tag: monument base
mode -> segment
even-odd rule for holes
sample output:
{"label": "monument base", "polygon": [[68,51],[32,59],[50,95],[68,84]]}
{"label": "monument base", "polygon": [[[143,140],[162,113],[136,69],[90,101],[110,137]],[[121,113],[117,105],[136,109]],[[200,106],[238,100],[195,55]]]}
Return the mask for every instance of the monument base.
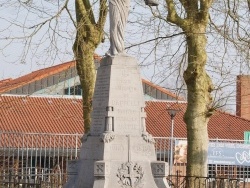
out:
{"label": "monument base", "polygon": [[91,129],[89,134],[84,135],[79,161],[75,168],[77,169],[77,176],[68,182],[67,188],[151,188],[162,188],[168,187],[165,180],[168,166],[165,162],[157,162],[155,153],[154,140],[151,135],[146,132],[145,120],[146,114],[144,110],[145,104],[140,74],[137,59],[127,56],[116,56],[114,57],[106,57],[102,60],[97,72],[97,78],[95,87],[95,91],[93,99],[93,111],[91,115],[92,119]]}
{"label": "monument base", "polygon": [[164,188],[168,187],[166,180],[168,165],[164,162],[160,162],[156,161],[154,148],[154,144],[146,141],[143,137],[120,135],[116,135],[112,141],[103,143],[102,138],[95,136],[88,136],[81,149],[81,158],[75,166],[77,174],[74,178],[71,178],[66,187],[69,188],[111,188],[115,187],[134,188]]}

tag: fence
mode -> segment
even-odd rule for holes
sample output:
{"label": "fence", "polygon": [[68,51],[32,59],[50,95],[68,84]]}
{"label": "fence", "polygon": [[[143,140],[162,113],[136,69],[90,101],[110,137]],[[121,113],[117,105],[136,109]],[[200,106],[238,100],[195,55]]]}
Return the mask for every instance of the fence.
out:
{"label": "fence", "polygon": [[247,188],[245,183],[244,180],[238,179],[229,178],[213,177],[201,177],[185,176],[181,176],[177,174],[178,175],[172,175],[168,177],[167,178],[168,184],[169,184],[171,188],[200,188],[198,187],[205,188]]}
{"label": "fence", "polygon": [[79,154],[79,150],[81,143],[81,139],[80,141],[82,135],[78,134],[71,135],[69,134],[42,134],[14,133],[10,133],[2,132],[0,135],[0,182],[2,186],[8,184],[13,186],[22,184],[23,185],[40,184],[45,183],[50,184],[56,187],[66,181],[66,169],[68,160],[77,159]]}
{"label": "fence", "polygon": [[[34,183],[51,185],[48,187],[53,187],[53,185],[58,185],[56,187],[63,185],[67,178],[66,168],[69,160],[73,160],[78,158],[81,144],[81,134],[40,134],[16,133],[2,132],[0,135],[0,185],[11,184],[29,184]],[[186,139],[182,138],[173,138],[171,147],[171,139],[169,138],[155,137],[157,160],[165,161],[170,164],[169,173],[169,177],[179,176],[179,181],[181,176],[185,176],[186,166],[186,161],[185,157],[181,158],[180,156],[185,155]],[[250,179],[250,167],[243,165],[208,164],[208,174],[209,178],[240,179],[246,181],[246,188]],[[210,140],[211,142],[218,143],[237,143],[242,144],[244,141],[230,140]],[[174,148],[171,152],[169,148]]]}
{"label": "fence", "polygon": [[[244,144],[244,140],[236,140],[214,139],[210,139],[209,144],[211,146],[219,146],[218,148],[214,147],[215,155],[221,155],[216,157],[222,157],[221,162],[223,158],[229,156],[223,156],[223,146],[227,145],[235,149],[228,148],[236,155],[238,155],[240,161],[236,164],[233,164],[233,162],[227,161],[223,161],[229,164],[221,164],[216,161],[208,160],[208,177],[203,177],[206,181],[206,187],[212,187],[210,181],[215,180],[214,183],[217,182],[215,187],[241,187],[250,188],[250,144]],[[173,138],[172,142],[173,146],[172,145],[173,151],[170,150],[171,146],[171,139],[169,138],[155,137],[156,143],[156,148],[157,160],[169,162],[169,175],[168,179],[171,181],[177,177],[179,177],[179,181],[178,187],[183,187],[179,185],[182,178],[185,183],[187,179],[183,178],[186,177],[186,154],[187,144],[185,138]],[[230,180],[234,180],[234,183],[237,179],[237,184],[226,182]],[[241,153],[236,151],[241,149],[243,152]],[[176,188],[176,183],[171,186]],[[222,185],[224,181],[224,186]]]}

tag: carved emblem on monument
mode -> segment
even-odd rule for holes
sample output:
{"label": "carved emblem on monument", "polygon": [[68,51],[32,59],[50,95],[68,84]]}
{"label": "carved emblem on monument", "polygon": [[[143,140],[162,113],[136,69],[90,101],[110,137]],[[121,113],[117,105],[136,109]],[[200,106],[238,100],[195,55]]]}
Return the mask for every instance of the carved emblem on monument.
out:
{"label": "carved emblem on monument", "polygon": [[109,163],[108,163],[104,161],[96,161],[94,167],[94,175],[97,176],[104,176],[110,173],[109,170],[110,172],[110,168]]}
{"label": "carved emblem on monument", "polygon": [[163,161],[159,161],[155,162],[152,162],[151,164],[152,172],[155,177],[166,177],[168,174],[169,167],[168,164]]}
{"label": "carved emblem on monument", "polygon": [[105,143],[108,143],[115,139],[115,134],[112,132],[108,133],[104,133],[100,136],[100,140]]}
{"label": "carved emblem on monument", "polygon": [[135,164],[132,162],[126,162],[121,165],[121,168],[118,168],[118,171],[117,176],[119,179],[119,184],[121,184],[123,188],[138,188],[143,187],[142,180],[144,174],[142,170],[142,167],[136,163]]}
{"label": "carved emblem on monument", "polygon": [[154,144],[155,142],[154,137],[153,139],[152,135],[147,132],[144,132],[142,135],[143,139],[148,143]]}

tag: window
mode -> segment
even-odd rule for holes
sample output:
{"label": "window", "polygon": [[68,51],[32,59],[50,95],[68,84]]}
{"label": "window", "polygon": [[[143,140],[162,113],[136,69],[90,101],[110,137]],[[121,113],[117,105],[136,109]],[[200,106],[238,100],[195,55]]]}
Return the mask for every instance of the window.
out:
{"label": "window", "polygon": [[64,92],[65,95],[82,95],[82,90],[81,85],[75,85],[77,86],[73,86],[65,89]]}

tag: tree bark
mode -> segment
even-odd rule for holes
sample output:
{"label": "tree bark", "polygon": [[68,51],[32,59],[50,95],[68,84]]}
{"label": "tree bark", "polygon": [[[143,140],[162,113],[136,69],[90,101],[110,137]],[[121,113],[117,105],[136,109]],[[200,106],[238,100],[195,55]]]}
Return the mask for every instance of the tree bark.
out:
{"label": "tree bark", "polygon": [[74,47],[74,51],[76,58],[76,63],[77,71],[79,76],[82,89],[82,98],[83,108],[84,128],[84,132],[86,133],[90,130],[91,120],[90,113],[91,115],[92,109],[92,99],[94,91],[94,88],[96,76],[94,60],[93,56],[95,49],[96,48],[90,45],[91,44],[86,43],[86,45],[76,45],[76,47]]}
{"label": "tree bark", "polygon": [[[188,51],[188,66],[183,75],[187,86],[188,94],[188,102],[187,109],[185,113],[184,120],[187,126],[187,138],[188,142],[187,161],[186,176],[207,177],[207,161],[208,139],[207,124],[211,115],[213,110],[211,106],[212,99],[211,92],[213,88],[211,80],[207,74],[205,68],[207,61],[206,44],[207,46],[206,29],[209,18],[209,9],[213,1],[214,0],[179,0],[184,9],[186,14],[185,18],[181,18],[178,14],[174,0],[166,0],[168,12],[167,19],[170,22],[175,24],[181,28],[185,33]],[[198,181],[194,178],[189,178],[187,182],[187,188],[205,187],[204,181]]]}
{"label": "tree bark", "polygon": [[[210,94],[213,88],[212,83],[210,78],[206,72],[205,67],[207,60],[206,46],[207,42],[206,34],[206,25],[202,24],[195,24],[186,29],[186,36],[188,51],[188,66],[184,73],[184,78],[187,85],[188,93],[188,103],[186,112],[184,118],[184,120],[187,125],[188,153],[187,151],[187,167],[186,172],[187,176],[200,176],[207,177],[207,161],[208,139],[207,125],[209,118],[212,114],[211,106],[212,98]],[[201,187],[198,181],[196,183],[192,183],[187,187]]]}
{"label": "tree bark", "polygon": [[76,13],[77,27],[77,32],[75,42],[73,46],[73,50],[75,55],[77,71],[80,78],[82,89],[83,108],[84,128],[84,132],[87,133],[90,129],[91,123],[91,119],[90,115],[92,111],[92,99],[94,91],[96,76],[96,70],[94,60],[94,53],[96,48],[102,41],[104,37],[104,26],[106,19],[107,14],[107,10],[106,0],[100,0],[100,4],[99,17],[98,21],[96,23],[92,9],[88,0],[75,0]]}

